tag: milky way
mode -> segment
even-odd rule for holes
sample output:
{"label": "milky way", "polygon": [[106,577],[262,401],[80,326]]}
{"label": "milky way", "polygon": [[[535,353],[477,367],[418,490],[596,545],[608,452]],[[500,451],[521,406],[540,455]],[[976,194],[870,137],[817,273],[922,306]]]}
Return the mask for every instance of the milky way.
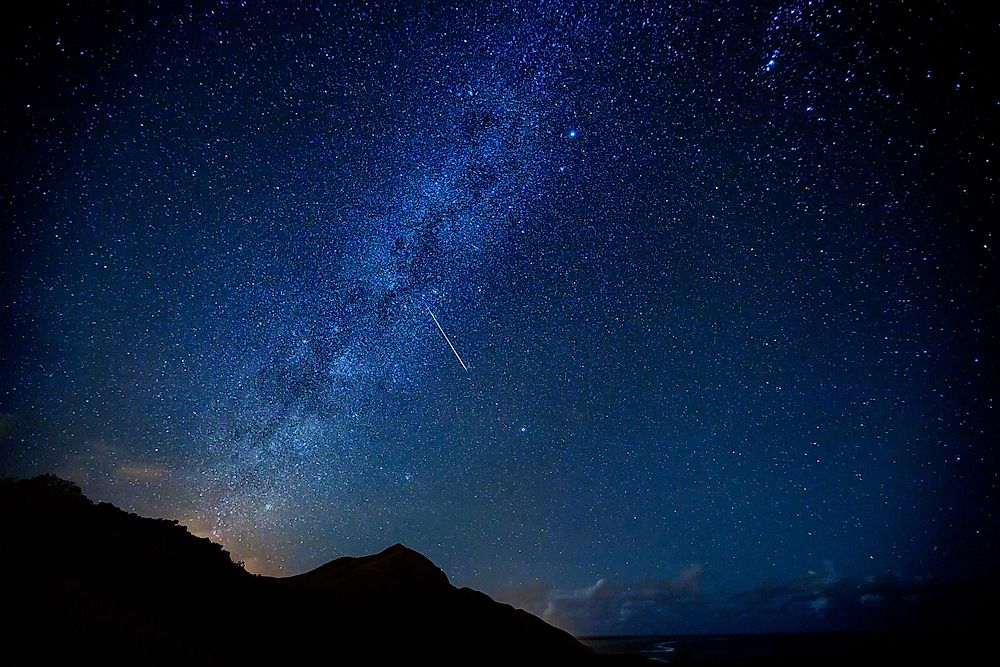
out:
{"label": "milky way", "polygon": [[811,621],[774,616],[768,628],[821,627],[843,582],[893,576],[922,581],[985,568],[996,548],[993,360],[992,227],[996,98],[980,52],[993,22],[940,5],[876,8],[807,0],[782,3],[317,3],[292,10],[250,1],[85,8],[39,13],[5,29],[4,192],[10,222],[3,230],[0,455],[3,474],[57,473],[78,481],[89,494],[139,512],[174,517],[222,543],[256,572],[287,574],[401,541],[429,555],[458,583],[480,587],[576,631],[753,630],[734,609],[767,582],[799,582]]}

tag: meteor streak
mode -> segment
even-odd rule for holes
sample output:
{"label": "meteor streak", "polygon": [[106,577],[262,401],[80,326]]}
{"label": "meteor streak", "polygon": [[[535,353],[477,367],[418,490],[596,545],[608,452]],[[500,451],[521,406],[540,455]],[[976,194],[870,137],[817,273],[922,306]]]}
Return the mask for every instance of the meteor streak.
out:
{"label": "meteor streak", "polygon": [[465,371],[468,371],[468,368],[457,351],[434,314],[425,303],[425,307],[454,354]]}

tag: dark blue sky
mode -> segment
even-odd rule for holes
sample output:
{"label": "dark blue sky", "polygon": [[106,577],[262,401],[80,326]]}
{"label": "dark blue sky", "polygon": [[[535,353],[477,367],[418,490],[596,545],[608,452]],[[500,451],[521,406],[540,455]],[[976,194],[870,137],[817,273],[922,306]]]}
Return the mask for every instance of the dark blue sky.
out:
{"label": "dark blue sky", "polygon": [[[579,633],[860,627],[871,620],[858,610],[886,607],[928,584],[987,573],[996,553],[995,276],[996,79],[987,67],[997,22],[942,3],[881,7],[815,0],[777,3],[692,2],[314,3],[290,10],[258,1],[43,7],[5,28],[2,66],[10,87],[2,108],[4,222],[0,266],[0,471],[7,476],[54,472],[79,482],[89,495],[142,513],[175,518],[222,543],[254,571],[284,575],[400,542],[424,552],[458,583],[478,587]],[[464,369],[429,314],[433,312],[468,368]]]}

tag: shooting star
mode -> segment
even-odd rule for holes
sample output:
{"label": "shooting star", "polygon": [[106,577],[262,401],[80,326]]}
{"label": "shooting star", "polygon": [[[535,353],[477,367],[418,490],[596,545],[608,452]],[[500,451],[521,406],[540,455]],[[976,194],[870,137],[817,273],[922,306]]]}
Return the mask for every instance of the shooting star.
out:
{"label": "shooting star", "polygon": [[453,352],[464,370],[468,372],[468,368],[457,351],[434,314],[425,303],[425,307]]}

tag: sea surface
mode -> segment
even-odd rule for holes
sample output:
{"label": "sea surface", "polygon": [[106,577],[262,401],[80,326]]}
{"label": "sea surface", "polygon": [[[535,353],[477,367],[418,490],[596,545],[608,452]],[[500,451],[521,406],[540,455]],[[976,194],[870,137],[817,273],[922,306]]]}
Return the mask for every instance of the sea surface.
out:
{"label": "sea surface", "polygon": [[603,653],[641,654],[652,660],[672,665],[694,665],[739,666],[764,665],[775,666],[794,665],[825,666],[903,664],[915,660],[920,664],[948,664],[965,653],[963,644],[955,644],[948,637],[930,635],[863,633],[794,633],[789,634],[683,635],[635,636],[627,637],[585,637],[580,640],[596,651]]}

